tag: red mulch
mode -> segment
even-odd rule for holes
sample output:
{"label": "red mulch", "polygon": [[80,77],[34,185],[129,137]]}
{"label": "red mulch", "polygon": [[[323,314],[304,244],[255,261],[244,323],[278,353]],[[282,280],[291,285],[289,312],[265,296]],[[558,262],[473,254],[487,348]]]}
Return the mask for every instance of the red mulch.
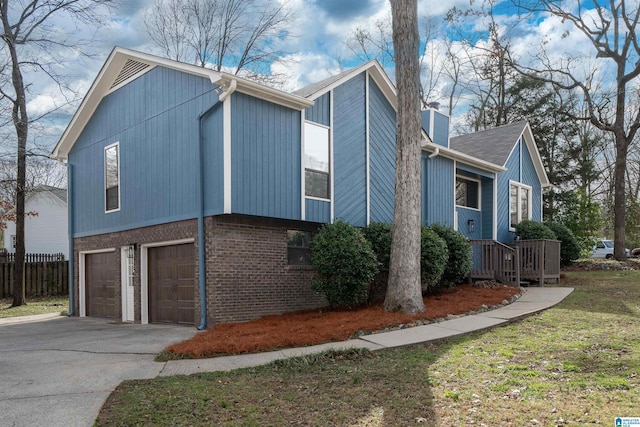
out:
{"label": "red mulch", "polygon": [[417,320],[443,318],[449,315],[463,314],[477,309],[484,305],[489,306],[498,304],[519,292],[518,288],[504,286],[492,289],[480,288],[469,285],[461,285],[441,294],[426,296],[424,302],[426,309],[424,313],[413,315],[385,312],[380,304],[354,310],[335,310],[323,309],[264,317],[250,322],[218,324],[188,340],[170,346],[164,351],[178,357],[200,358],[226,354],[237,354],[267,351],[283,348],[307,346],[348,339],[359,331],[376,331],[389,327],[411,323]]}

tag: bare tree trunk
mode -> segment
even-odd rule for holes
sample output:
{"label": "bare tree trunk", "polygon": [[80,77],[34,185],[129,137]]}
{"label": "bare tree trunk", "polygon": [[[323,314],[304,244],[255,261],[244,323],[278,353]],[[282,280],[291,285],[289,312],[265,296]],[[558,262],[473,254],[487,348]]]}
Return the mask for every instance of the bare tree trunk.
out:
{"label": "bare tree trunk", "polygon": [[8,2],[1,2],[2,11],[1,11],[4,39],[11,58],[12,83],[15,91],[15,99],[13,99],[12,120],[16,130],[17,142],[17,162],[16,199],[16,236],[15,271],[13,287],[13,307],[25,305],[24,272],[25,247],[24,242],[25,207],[26,157],[26,146],[28,131],[28,118],[26,106],[26,93],[17,53],[16,46],[11,26],[8,19]]}
{"label": "bare tree trunk", "polygon": [[395,206],[388,287],[384,304],[385,310],[411,313],[424,312],[424,305],[421,293],[420,271],[421,181],[421,135],[419,61],[418,62],[419,40],[417,20],[417,0],[390,0],[392,10],[394,51],[398,94],[397,111]]}
{"label": "bare tree trunk", "polygon": [[616,134],[616,155],[614,171],[614,257],[618,260],[622,260],[626,259],[625,248],[626,208],[626,196],[624,175],[627,167],[626,162],[629,142],[626,141],[624,133],[621,135]]}

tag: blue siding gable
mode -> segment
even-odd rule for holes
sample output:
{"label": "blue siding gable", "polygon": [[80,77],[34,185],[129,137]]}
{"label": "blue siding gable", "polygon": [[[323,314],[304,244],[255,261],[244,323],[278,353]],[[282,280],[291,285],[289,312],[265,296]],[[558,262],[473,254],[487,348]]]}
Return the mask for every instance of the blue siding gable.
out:
{"label": "blue siding gable", "polygon": [[305,110],[305,119],[326,126],[330,126],[330,97],[332,93],[328,92],[323,95],[317,98],[314,105],[310,107]]}
{"label": "blue siding gable", "polygon": [[453,227],[454,223],[454,217],[455,201],[454,197],[455,179],[454,161],[440,156],[430,158],[428,153],[423,152],[422,155],[422,221],[427,225],[435,223]]}
{"label": "blue siding gable", "polygon": [[[68,160],[74,171],[72,187],[73,213],[76,237],[113,231],[118,231],[195,217],[197,213],[196,185],[197,181],[198,115],[218,99],[210,80],[162,67],[157,67],[104,97],[69,153]],[[121,202],[119,211],[105,214],[104,191],[104,147],[119,141],[120,151],[120,182]],[[208,182],[208,186],[222,186],[222,182]],[[210,129],[214,134],[223,129]]]}
{"label": "blue siding gable", "polygon": [[381,90],[371,78],[369,84],[369,145],[370,153],[369,157],[370,167],[370,218],[372,222],[382,222],[389,223],[393,222],[395,185],[396,139],[396,113],[394,109],[384,96]]}
{"label": "blue siding gable", "polygon": [[232,195],[232,212],[244,214],[290,219],[301,219],[301,111],[294,110],[236,92],[231,97],[231,139],[232,175],[231,179]]}
{"label": "blue siding gable", "polygon": [[365,73],[361,73],[334,89],[333,115],[334,203],[334,217],[339,218],[354,225],[366,226],[366,121],[366,86]]}

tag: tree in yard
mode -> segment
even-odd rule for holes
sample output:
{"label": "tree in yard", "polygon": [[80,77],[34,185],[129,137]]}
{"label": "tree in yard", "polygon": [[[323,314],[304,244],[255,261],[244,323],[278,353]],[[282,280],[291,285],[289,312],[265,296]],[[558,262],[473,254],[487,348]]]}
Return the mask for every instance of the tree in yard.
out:
{"label": "tree in yard", "polygon": [[66,48],[77,52],[82,43],[76,34],[65,34],[53,25],[55,18],[61,15],[68,15],[77,23],[94,25],[99,23],[99,14],[95,11],[97,6],[110,4],[112,0],[34,0],[27,2],[18,2],[14,0],[0,0],[1,39],[0,50],[0,101],[3,106],[7,105],[11,112],[11,123],[15,130],[15,138],[17,149],[15,193],[16,245],[16,257],[13,294],[13,307],[25,304],[23,276],[24,272],[24,234],[27,143],[31,122],[27,108],[27,99],[30,82],[24,77],[39,73],[53,79],[63,93],[65,86],[57,72],[58,58],[50,58],[51,52]]}
{"label": "tree in yard", "polygon": [[262,0],[156,0],[148,10],[145,21],[147,32],[156,45],[161,49],[164,55],[175,60],[190,63],[220,71],[227,67],[234,74],[240,74],[269,83],[279,76],[272,76],[270,81],[266,76],[270,75],[268,68],[272,62],[280,60],[281,53],[274,48],[273,40],[286,38],[288,34],[284,26],[292,18],[285,2],[274,2]]}
{"label": "tree in yard", "polygon": [[390,0],[392,13],[392,26],[397,88],[397,114],[395,202],[389,277],[384,307],[388,311],[402,311],[408,313],[416,313],[425,311],[421,293],[420,266],[421,231],[421,202],[420,198],[421,176],[421,164],[420,159],[421,145],[420,86],[418,57],[419,51],[419,40],[417,20],[417,0]]}
{"label": "tree in yard", "polygon": [[[640,41],[638,37],[638,24],[640,17],[639,3],[622,0],[612,0],[602,6],[598,0],[588,4],[590,8],[578,2],[573,10],[567,4],[553,0],[514,1],[520,10],[535,14],[549,14],[558,18],[583,35],[590,44],[595,58],[607,61],[595,61],[588,73],[581,76],[577,65],[585,66],[574,53],[565,53],[562,59],[555,60],[544,50],[545,42],[535,58],[538,65],[516,65],[519,71],[545,82],[553,84],[557,89],[579,93],[586,105],[586,113],[582,115],[573,115],[572,120],[588,120],[595,127],[613,135],[615,150],[614,185],[614,255],[616,259],[625,259],[625,214],[626,202],[625,179],[628,150],[640,126],[640,104],[635,96],[640,86],[637,79],[640,74]],[[597,79],[603,69],[611,77],[610,90],[605,89],[608,82]],[[571,36],[568,30],[557,36],[564,38]]]}

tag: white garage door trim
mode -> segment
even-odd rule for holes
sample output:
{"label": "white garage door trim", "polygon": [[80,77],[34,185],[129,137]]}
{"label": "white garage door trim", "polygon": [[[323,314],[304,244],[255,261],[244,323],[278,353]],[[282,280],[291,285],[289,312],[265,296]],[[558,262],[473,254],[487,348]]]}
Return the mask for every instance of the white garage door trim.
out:
{"label": "white garage door trim", "polygon": [[86,287],[85,272],[86,274],[85,256],[89,254],[106,253],[111,252],[115,252],[115,248],[107,248],[98,250],[80,251],[79,254],[79,317],[86,317]]}
{"label": "white garage door trim", "polygon": [[149,318],[148,281],[148,249],[155,247],[170,246],[182,244],[192,243],[196,242],[194,238],[151,243],[141,245],[141,305],[140,303],[141,311],[141,324],[149,324]]}

